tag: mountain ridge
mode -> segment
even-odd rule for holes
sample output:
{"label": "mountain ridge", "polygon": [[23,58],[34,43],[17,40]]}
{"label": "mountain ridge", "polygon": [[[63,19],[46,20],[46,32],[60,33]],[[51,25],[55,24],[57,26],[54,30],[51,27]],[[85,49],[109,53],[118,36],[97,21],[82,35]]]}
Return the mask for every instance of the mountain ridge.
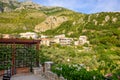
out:
{"label": "mountain ridge", "polygon": [[[84,35],[88,36],[89,39],[91,39],[91,43],[101,43],[108,44],[106,40],[107,38],[109,42],[109,43],[118,45],[118,43],[120,40],[120,12],[105,12],[90,14],[86,14],[75,12],[71,10],[60,7],[54,7],[38,6],[38,4],[32,3],[25,5],[21,5],[24,7],[20,9],[19,10],[21,4],[24,4],[24,2],[17,2],[12,5],[5,3],[4,3],[3,7],[7,7],[11,9],[11,11],[8,11],[0,13],[0,33],[5,34],[5,33],[10,34],[14,34],[14,33],[18,34],[24,32],[29,32],[27,31],[35,32],[39,34],[43,34],[52,36],[55,35],[60,34],[64,34],[68,37],[78,38],[80,35]],[[20,4],[16,6],[14,4]],[[110,41],[112,36],[112,41]],[[34,5],[31,5],[32,4]]]}

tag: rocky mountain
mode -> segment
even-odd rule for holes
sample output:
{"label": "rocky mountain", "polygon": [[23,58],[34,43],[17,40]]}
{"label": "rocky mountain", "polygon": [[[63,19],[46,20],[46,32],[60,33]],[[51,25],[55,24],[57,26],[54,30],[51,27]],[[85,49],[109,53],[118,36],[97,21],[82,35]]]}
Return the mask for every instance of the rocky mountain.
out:
{"label": "rocky mountain", "polygon": [[98,43],[110,44],[114,44],[114,42],[117,46],[120,40],[120,12],[104,12],[92,14],[85,14],[76,12],[60,7],[50,7],[39,5],[35,3],[31,2],[19,2],[16,0],[1,0],[0,3],[0,33],[8,33],[10,34],[15,33],[17,34],[22,32],[33,31],[35,32],[44,34],[49,35],[64,34],[69,37],[77,38],[81,35],[85,35],[89,37],[90,40],[91,38],[90,42],[95,44]]}
{"label": "rocky mountain", "polygon": [[[1,11],[0,18],[1,18],[0,23],[1,29],[1,33],[13,33],[17,31],[17,33],[27,31],[32,31],[41,32],[51,29],[55,28],[59,26],[64,22],[67,21],[67,17],[66,16],[62,16],[52,15],[50,17],[50,13],[59,12],[57,11],[62,12],[63,12],[68,9],[66,9],[59,7],[48,7],[39,5],[30,1],[23,2],[19,2],[16,0],[1,0],[0,3],[0,13]],[[3,32],[2,30],[4,29],[5,31]],[[8,29],[11,27],[11,30]]]}
{"label": "rocky mountain", "polygon": [[43,32],[47,30],[54,29],[62,24],[62,23],[67,21],[68,20],[67,17],[63,16],[57,17],[59,16],[48,16],[50,17],[46,18],[46,20],[39,24],[35,26],[35,32]]}
{"label": "rocky mountain", "polygon": [[1,9],[2,7],[4,12],[9,12],[17,10],[28,9],[30,8],[33,9],[31,8],[35,9],[39,9],[41,6],[37,4],[30,1],[20,2],[17,0],[1,0],[0,3]]}

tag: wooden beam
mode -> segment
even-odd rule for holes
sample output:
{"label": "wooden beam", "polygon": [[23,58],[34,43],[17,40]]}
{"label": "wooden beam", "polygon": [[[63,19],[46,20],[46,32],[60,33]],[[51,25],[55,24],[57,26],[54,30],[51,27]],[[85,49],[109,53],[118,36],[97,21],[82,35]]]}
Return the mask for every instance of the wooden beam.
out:
{"label": "wooden beam", "polygon": [[5,44],[3,43],[10,44],[15,44],[13,43],[18,44],[35,44],[40,43],[41,40],[36,40],[24,39],[0,39],[0,43],[1,43]]}

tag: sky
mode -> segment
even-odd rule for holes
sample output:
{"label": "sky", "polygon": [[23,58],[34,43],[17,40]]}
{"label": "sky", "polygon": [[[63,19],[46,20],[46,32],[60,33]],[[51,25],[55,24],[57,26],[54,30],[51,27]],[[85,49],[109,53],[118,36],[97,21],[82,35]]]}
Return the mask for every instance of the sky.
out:
{"label": "sky", "polygon": [[90,13],[105,12],[120,12],[120,0],[32,0],[32,1],[42,5],[49,6],[59,6],[67,8],[78,12],[87,13],[89,14]]}

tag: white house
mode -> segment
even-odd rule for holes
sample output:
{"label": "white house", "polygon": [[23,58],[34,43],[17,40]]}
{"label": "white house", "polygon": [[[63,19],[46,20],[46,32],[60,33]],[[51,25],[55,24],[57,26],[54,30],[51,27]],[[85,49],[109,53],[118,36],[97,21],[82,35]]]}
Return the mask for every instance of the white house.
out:
{"label": "white house", "polygon": [[45,38],[41,38],[41,45],[51,46],[50,45],[50,39]]}
{"label": "white house", "polygon": [[65,34],[60,34],[62,35],[57,35],[53,38],[65,38]]}
{"label": "white house", "polygon": [[77,46],[79,45],[79,41],[74,41],[74,45]]}
{"label": "white house", "polygon": [[45,35],[41,35],[41,38],[47,38],[49,37]]}
{"label": "white house", "polygon": [[80,36],[78,41],[75,41],[74,44],[76,46],[80,45],[84,45],[85,43],[89,44],[89,41],[87,40],[87,36]]}
{"label": "white house", "polygon": [[36,33],[32,32],[25,32],[27,33],[22,33],[18,34],[20,35],[20,38],[24,38],[31,39],[37,39],[38,35]]}
{"label": "white house", "polygon": [[2,38],[7,38],[8,39],[13,37],[9,34],[2,34]]}
{"label": "white house", "polygon": [[72,38],[60,38],[59,41],[61,45],[71,45],[73,40]]}
{"label": "white house", "polygon": [[54,36],[54,40],[52,40],[56,43],[63,45],[71,45],[73,40],[72,38],[67,38],[66,39],[65,34],[60,34],[62,35],[58,35]]}
{"label": "white house", "polygon": [[86,36],[80,36],[79,39],[79,44],[84,45],[86,43],[88,43],[87,38]]}
{"label": "white house", "polygon": [[52,42],[54,42],[58,44],[60,43],[60,42],[59,38],[54,38],[53,37]]}

